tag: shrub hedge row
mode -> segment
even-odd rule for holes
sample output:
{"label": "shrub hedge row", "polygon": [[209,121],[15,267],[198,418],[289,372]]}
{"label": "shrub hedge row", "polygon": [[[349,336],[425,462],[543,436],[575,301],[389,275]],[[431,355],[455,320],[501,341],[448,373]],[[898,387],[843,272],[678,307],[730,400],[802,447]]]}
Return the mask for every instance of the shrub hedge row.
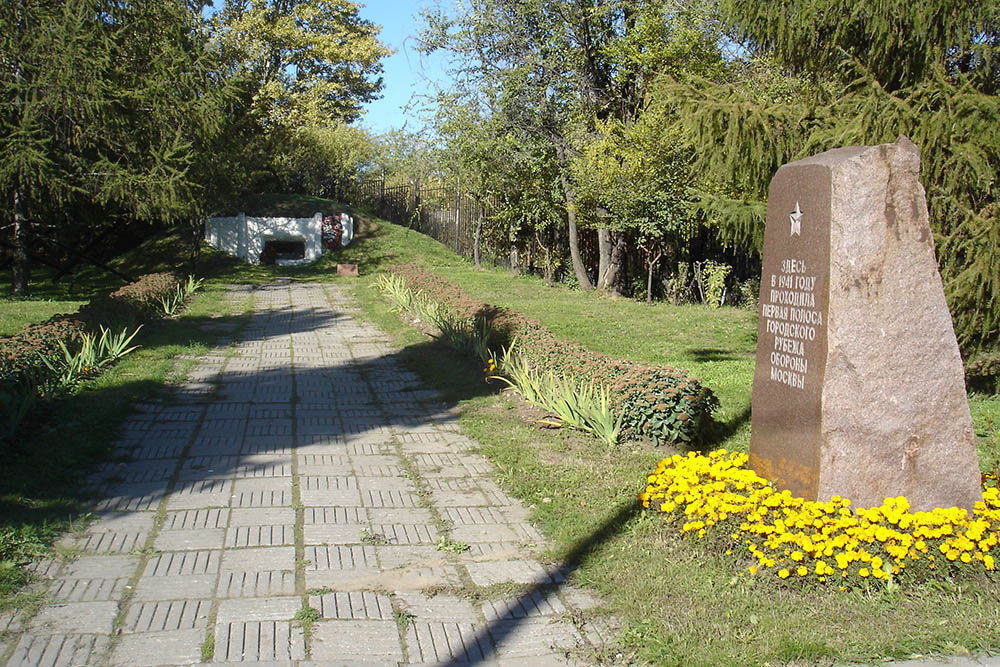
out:
{"label": "shrub hedge row", "polygon": [[414,264],[394,266],[389,271],[405,279],[408,285],[471,323],[487,322],[496,339],[490,342],[498,348],[515,344],[518,351],[536,368],[579,381],[599,383],[608,390],[612,400],[622,410],[624,434],[632,438],[646,437],[657,443],[668,442],[691,444],[702,441],[713,422],[712,413],[718,404],[716,397],[699,379],[688,376],[686,371],[664,366],[617,358],[592,351],[581,345],[558,339],[539,322],[514,311],[473,300],[456,285]]}
{"label": "shrub hedge row", "polygon": [[145,275],[107,295],[95,297],[73,314],[56,315],[44,323],[26,325],[20,332],[9,337],[0,338],[0,388],[15,386],[25,381],[35,382],[49,370],[40,357],[53,358],[61,353],[60,341],[72,351],[82,332],[97,329],[98,325],[109,327],[128,325],[147,320],[158,314],[160,299],[174,292],[180,280],[173,274],[165,272]]}

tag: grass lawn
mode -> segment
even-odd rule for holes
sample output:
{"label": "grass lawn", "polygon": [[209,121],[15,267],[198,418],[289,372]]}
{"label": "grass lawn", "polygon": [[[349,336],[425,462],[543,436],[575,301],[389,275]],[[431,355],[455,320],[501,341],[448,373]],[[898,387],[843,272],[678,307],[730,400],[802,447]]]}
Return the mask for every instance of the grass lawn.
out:
{"label": "grass lawn", "polygon": [[[741,575],[747,566],[702,544],[682,539],[654,514],[639,510],[635,497],[657,460],[673,451],[637,442],[609,451],[597,441],[571,433],[537,428],[524,420],[532,411],[510,394],[485,391],[482,376],[474,366],[447,361],[447,350],[431,353],[425,336],[407,327],[370,286],[372,273],[392,263],[414,261],[460,285],[467,293],[491,303],[512,307],[544,322],[554,333],[602,352],[688,368],[716,392],[722,403],[719,414],[727,436],[715,445],[744,451],[748,446],[755,321],[753,313],[731,309],[643,304],[549,286],[534,277],[512,277],[504,271],[478,270],[431,239],[395,226],[383,225],[375,236],[363,239],[348,252],[368,273],[354,289],[365,316],[393,335],[409,354],[410,364],[461,408],[462,423],[497,467],[502,485],[533,508],[533,515],[553,544],[548,559],[578,565],[572,578],[601,592],[608,610],[624,622],[622,637],[625,653],[655,664],[832,664],[836,662],[868,662],[921,655],[1000,651],[1000,583],[984,577],[887,587],[881,584],[844,592],[813,586],[801,587]],[[996,397],[975,396],[970,399],[984,457],[998,448],[992,432],[1000,407]]]}
{"label": "grass lawn", "polygon": [[[886,587],[881,584],[850,591],[778,584],[777,580],[740,576],[746,566],[701,543],[682,540],[659,517],[640,509],[635,497],[658,460],[673,450],[632,442],[613,450],[576,433],[537,428],[530,421],[538,415],[513,396],[485,383],[479,368],[404,324],[371,287],[375,273],[395,263],[416,262],[463,287],[469,294],[494,304],[510,306],[542,321],[556,334],[605,353],[688,368],[716,392],[722,402],[718,417],[725,427],[717,445],[745,451],[749,440],[749,414],[754,344],[754,314],[742,310],[644,304],[550,286],[533,277],[512,277],[502,271],[478,270],[433,240],[404,228],[360,217],[356,244],[307,268],[252,267],[211,252],[202,252],[198,274],[209,277],[207,288],[182,317],[150,328],[140,350],[77,394],[56,405],[21,454],[6,458],[0,477],[0,561],[37,557],[79,511],[77,492],[87,463],[103,458],[125,413],[121,405],[157,399],[168,381],[185,373],[176,356],[202,353],[214,339],[199,327],[213,312],[238,322],[243,310],[222,298],[226,282],[263,283],[280,274],[299,280],[351,280],[362,314],[396,338],[407,361],[460,410],[462,424],[496,466],[501,484],[528,504],[552,545],[545,558],[576,566],[571,578],[602,593],[606,610],[622,621],[620,650],[637,660],[658,664],[825,664],[874,661],[918,655],[1000,651],[1000,583],[983,577]],[[970,401],[985,461],[997,451],[994,424],[1000,424],[1000,401],[983,395]],[[19,582],[0,568],[0,608],[38,604],[17,588]],[[147,264],[159,266],[180,260],[176,243],[166,239],[145,249]],[[361,279],[335,279],[337,261],[359,263]],[[120,260],[143,269],[141,252]]]}
{"label": "grass lawn", "polygon": [[25,325],[43,322],[55,315],[74,312],[87,301],[80,300],[19,299],[10,298],[2,298],[0,302],[0,337],[13,335],[22,329]]}

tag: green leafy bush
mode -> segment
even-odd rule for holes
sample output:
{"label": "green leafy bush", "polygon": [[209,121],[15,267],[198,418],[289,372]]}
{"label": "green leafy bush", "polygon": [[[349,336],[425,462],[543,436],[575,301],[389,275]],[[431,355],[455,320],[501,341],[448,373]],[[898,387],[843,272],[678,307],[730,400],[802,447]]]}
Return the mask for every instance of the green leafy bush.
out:
{"label": "green leafy bush", "polygon": [[610,405],[620,406],[622,413],[622,434],[634,437],[647,437],[656,442],[695,443],[702,439],[712,422],[712,413],[718,403],[713,393],[697,379],[678,369],[617,358],[594,352],[578,344],[560,340],[539,322],[516,312],[475,301],[462,292],[458,286],[414,264],[392,267],[392,272],[404,279],[411,289],[418,291],[426,298],[439,303],[456,316],[472,322],[486,321],[490,332],[490,346],[506,348],[516,341],[517,349],[531,368],[586,385],[606,388]]}
{"label": "green leafy bush", "polygon": [[46,366],[42,359],[55,359],[61,352],[60,343],[72,345],[77,341],[85,330],[83,324],[78,320],[63,316],[58,316],[44,323],[27,325],[16,335],[0,339],[0,386],[16,386],[27,382],[36,383],[46,374]]}

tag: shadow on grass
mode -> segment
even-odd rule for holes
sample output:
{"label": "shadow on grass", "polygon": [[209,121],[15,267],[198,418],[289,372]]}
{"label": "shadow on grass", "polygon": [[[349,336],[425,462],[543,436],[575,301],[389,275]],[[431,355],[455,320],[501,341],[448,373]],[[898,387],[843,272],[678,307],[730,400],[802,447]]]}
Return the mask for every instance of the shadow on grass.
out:
{"label": "shadow on grass", "polygon": [[738,361],[754,358],[752,353],[741,353],[736,351],[717,348],[700,348],[684,350],[681,356],[690,358],[699,363],[709,362]]}
{"label": "shadow on grass", "polygon": [[700,449],[706,448],[710,449],[720,445],[725,442],[747,424],[752,419],[751,406],[747,406],[742,412],[726,422],[714,422],[707,432],[703,440],[698,447]]}

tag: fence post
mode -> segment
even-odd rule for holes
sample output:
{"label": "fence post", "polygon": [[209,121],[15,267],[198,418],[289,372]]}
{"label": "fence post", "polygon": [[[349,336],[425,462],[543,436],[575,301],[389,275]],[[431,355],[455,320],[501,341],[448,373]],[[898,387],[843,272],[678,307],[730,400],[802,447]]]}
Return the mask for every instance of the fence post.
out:
{"label": "fence post", "polygon": [[384,167],[381,171],[381,178],[379,186],[379,203],[378,210],[380,216],[384,215],[385,199],[385,172]]}
{"label": "fence post", "polygon": [[457,255],[459,252],[460,216],[461,191],[460,189],[460,176],[456,188],[455,211],[455,239],[454,250]]}

